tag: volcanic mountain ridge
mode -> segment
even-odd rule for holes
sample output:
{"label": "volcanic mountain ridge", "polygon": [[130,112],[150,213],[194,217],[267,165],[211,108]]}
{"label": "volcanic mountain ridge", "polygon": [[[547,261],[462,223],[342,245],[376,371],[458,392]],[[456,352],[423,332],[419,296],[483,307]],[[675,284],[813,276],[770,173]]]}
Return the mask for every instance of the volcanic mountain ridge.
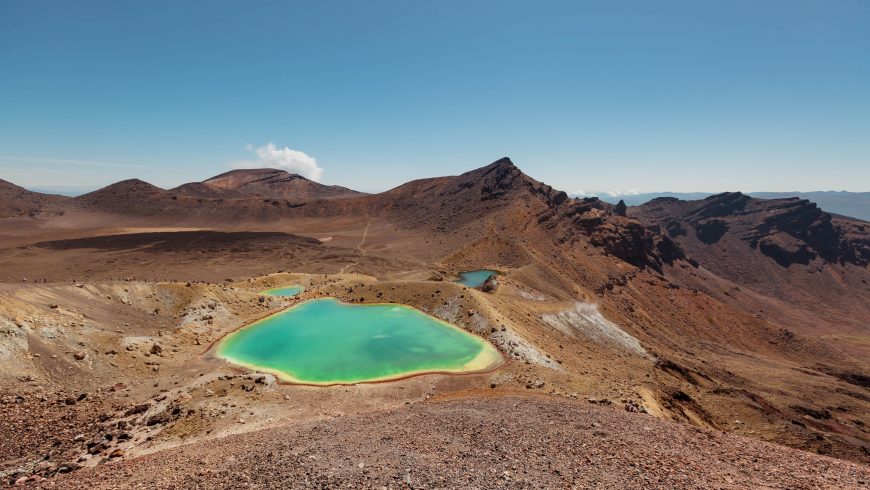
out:
{"label": "volcanic mountain ridge", "polygon": [[[633,400],[661,417],[757,437],[863,462],[867,453],[867,363],[868,273],[863,246],[868,234],[863,222],[833,216],[806,202],[754,200],[735,193],[699,201],[657,201],[646,207],[625,209],[593,198],[575,199],[523,174],[508,158],[460,175],[413,181],[379,194],[333,199],[286,200],[251,197],[192,197],[129,180],[57,207],[94,205],[106,226],[129,226],[131,216],[138,227],[164,227],[156,234],[101,232],[99,239],[49,240],[35,237],[31,246],[6,249],[0,259],[7,282],[23,276],[98,281],[121,274],[146,281],[140,287],[150,292],[148,280],[178,278],[196,281],[272,281],[250,276],[280,269],[313,274],[310,295],[333,295],[350,302],[406,302],[454,323],[477,329],[515,361],[491,382],[536,391],[538,377],[554,393]],[[492,294],[461,290],[441,279],[476,267],[498,269],[500,287]],[[761,248],[767,237],[785,235],[817,256],[783,264]],[[642,349],[628,349],[595,333],[614,324]],[[178,227],[259,230],[238,239],[202,231],[177,231]],[[286,246],[287,238],[263,234],[272,230],[319,238]],[[35,296],[59,302],[52,290]],[[217,321],[212,336],[229,327]],[[47,229],[62,221],[38,221]],[[176,320],[158,315],[169,326]]]}
{"label": "volcanic mountain ridge", "polygon": [[[278,169],[264,168],[262,169],[238,169],[227,172],[208,179],[202,182],[203,186],[213,189],[228,191],[240,196],[245,196],[276,199],[293,199],[297,200],[318,199],[358,196],[364,194],[341,186],[328,186],[315,182],[297,174]],[[193,197],[203,197],[193,192]]]}

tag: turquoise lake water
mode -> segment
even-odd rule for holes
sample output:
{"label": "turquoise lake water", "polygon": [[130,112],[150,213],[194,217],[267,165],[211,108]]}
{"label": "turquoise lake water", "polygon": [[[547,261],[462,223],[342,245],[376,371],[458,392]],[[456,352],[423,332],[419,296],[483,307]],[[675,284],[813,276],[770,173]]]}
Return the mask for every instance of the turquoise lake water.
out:
{"label": "turquoise lake water", "polygon": [[483,270],[469,271],[460,273],[458,282],[468,287],[475,288],[479,287],[485,283],[490,277],[494,276],[498,272],[491,270],[487,270]]}
{"label": "turquoise lake water", "polygon": [[263,294],[272,296],[291,297],[296,295],[304,291],[304,288],[300,286],[284,286],[270,289],[263,291],[259,294]]}
{"label": "turquoise lake water", "polygon": [[503,361],[495,346],[483,339],[408,306],[396,304],[359,305],[342,303],[332,297],[307,301],[228,335],[218,346],[217,355],[231,362],[274,374],[288,381],[316,384],[352,383],[393,379],[424,372],[447,372],[456,373],[482,370],[496,366]]}

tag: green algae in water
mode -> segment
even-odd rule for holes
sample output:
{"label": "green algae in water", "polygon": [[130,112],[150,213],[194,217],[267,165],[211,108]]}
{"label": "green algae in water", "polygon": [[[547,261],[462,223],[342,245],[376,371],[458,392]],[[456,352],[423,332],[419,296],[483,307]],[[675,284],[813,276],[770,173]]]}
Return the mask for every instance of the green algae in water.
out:
{"label": "green algae in water", "polygon": [[468,271],[460,273],[458,282],[468,287],[475,288],[479,287],[485,283],[489,278],[497,274],[497,271],[483,269],[485,270]]}
{"label": "green algae in water", "polygon": [[458,373],[484,370],[500,364],[502,359],[497,350],[487,341],[408,306],[395,304],[353,305],[339,302],[334,297],[307,301],[282,312],[264,319],[229,335],[218,345],[217,354],[228,361],[254,369],[270,372],[288,381],[315,384],[330,384],[388,380],[428,372],[443,372]]}
{"label": "green algae in water", "polygon": [[287,286],[283,287],[279,287],[266,290],[261,292],[260,294],[268,295],[272,296],[289,297],[295,296],[304,291],[304,288],[300,286]]}

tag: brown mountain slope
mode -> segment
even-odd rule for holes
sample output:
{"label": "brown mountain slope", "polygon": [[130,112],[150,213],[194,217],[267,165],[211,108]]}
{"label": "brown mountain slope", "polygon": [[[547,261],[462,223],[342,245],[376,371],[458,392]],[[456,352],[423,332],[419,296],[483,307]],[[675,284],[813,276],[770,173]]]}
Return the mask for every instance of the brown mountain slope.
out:
{"label": "brown mountain slope", "polygon": [[698,201],[683,201],[673,198],[659,198],[633,209],[632,214],[663,227],[671,237],[685,243],[694,252],[706,256],[709,249],[697,246],[699,242],[705,245],[714,245],[727,233],[739,239],[785,268],[795,265],[807,265],[818,259],[830,263],[866,265],[870,262],[870,223],[843,217],[837,217],[823,211],[810,201],[794,198],[764,200],[752,198],[740,193],[723,193]]}
{"label": "brown mountain slope", "polygon": [[[868,409],[860,383],[868,371],[869,273],[863,258],[870,233],[861,223],[832,217],[800,202],[751,202],[735,213],[730,200],[709,202],[691,214],[701,220],[734,220],[719,238],[735,248],[711,249],[704,241],[688,242],[642,215],[623,216],[620,209],[595,199],[572,199],[525,175],[505,158],[488,166],[459,176],[419,180],[376,196],[369,212],[428,237],[428,247],[441,252],[440,263],[455,271],[480,267],[508,267],[523,273],[515,277],[523,284],[554,296],[598,302],[609,318],[636,337],[659,360],[658,367],[685,383],[678,393],[661,385],[655,389],[657,400],[679,419],[734,428],[734,413],[782,442],[829,451],[865,458],[868,442],[863,416],[851,417]],[[785,268],[772,257],[750,246],[753,239],[760,244],[782,233],[809,242],[819,256],[811,268]],[[823,418],[801,423],[807,411]],[[709,241],[710,230],[701,225],[703,238]],[[818,444],[807,441],[812,433],[819,434]],[[745,268],[752,274],[734,273]],[[853,381],[831,384],[834,379]]]}
{"label": "brown mountain slope", "polygon": [[[262,171],[232,171],[201,183],[186,184],[168,192],[138,180],[120,182],[75,199],[76,206],[117,215],[119,219],[148,217],[153,225],[194,226],[213,226],[239,222],[261,226],[281,221],[300,219],[375,219],[388,222],[401,229],[439,237],[441,252],[447,254],[470,239],[476,240],[492,232],[491,226],[534,228],[551,235],[559,233],[558,241],[564,242],[580,235],[589,236],[593,245],[635,264],[658,264],[663,254],[655,248],[660,239],[646,236],[638,221],[613,212],[613,206],[595,198],[577,200],[525,175],[506,157],[485,167],[456,176],[417,180],[379,194],[346,196],[342,199],[317,199],[324,186],[285,173],[283,177],[269,169]],[[255,198],[250,195],[273,187],[286,191],[286,197]],[[302,186],[299,194],[291,186]],[[313,192],[304,191],[307,185]]]}
{"label": "brown mountain slope", "polygon": [[870,315],[870,290],[868,268],[870,261],[870,223],[836,216],[824,212],[811,202],[794,198],[770,200],[757,199],[738,193],[725,193],[697,201],[683,201],[666,198],[657,199],[633,209],[631,214],[639,218],[651,228],[661,230],[674,240],[690,256],[715,275],[745,286],[756,292],[774,297],[806,310],[818,310],[814,316],[834,315],[847,328],[850,324],[859,331],[865,329]]}
{"label": "brown mountain slope", "polygon": [[215,186],[200,182],[193,182],[184,184],[170,190],[171,193],[180,196],[195,198],[220,199],[236,199],[250,197],[231,189]]}
{"label": "brown mountain slope", "polygon": [[[493,378],[496,384],[599,399],[638,400],[658,416],[761,438],[864,462],[870,449],[870,393],[866,388],[870,342],[866,328],[868,268],[860,263],[867,234],[860,223],[846,224],[811,211],[732,198],[700,204],[681,204],[656,216],[607,204],[595,199],[574,199],[523,174],[509,159],[459,175],[414,181],[381,194],[326,200],[232,199],[177,196],[158,190],[110,193],[103,209],[123,224],[130,215],[141,219],[138,226],[172,225],[281,231],[323,238],[314,263],[264,242],[251,270],[261,271],[264,263],[290,270],[333,273],[314,294],[365,302],[388,300],[409,303],[480,332],[516,360]],[[245,270],[246,257],[226,253],[215,258],[205,251],[173,263],[172,277],[195,277],[203,270]],[[499,270],[501,287],[493,294],[454,290],[455,285],[425,280],[483,267]],[[760,249],[763,240],[783,234],[808,244],[817,257],[785,267]],[[3,259],[36,275],[45,248],[12,249]],[[87,259],[45,272],[60,281],[69,279],[62,274],[93,273],[100,251],[89,251]],[[133,268],[137,277],[152,279],[151,269],[135,272],[144,252],[134,244],[107,258]],[[372,285],[343,273],[371,275]],[[688,231],[670,233],[677,225]]]}
{"label": "brown mountain slope", "polygon": [[0,179],[0,218],[19,216],[34,216],[42,211],[49,205],[67,200],[68,198],[64,196],[45,194],[30,191],[4,180]]}
{"label": "brown mountain slope", "polygon": [[310,180],[297,174],[292,174],[280,169],[262,168],[264,169],[240,169],[227,172],[205,180],[201,183],[211,188],[234,192],[240,195],[276,199],[286,199],[303,200],[358,196],[363,194],[341,186],[327,186]]}
{"label": "brown mountain slope", "polygon": [[137,179],[130,179],[122,181],[83,195],[73,198],[71,202],[80,207],[116,214],[140,214],[152,209],[161,202],[169,198],[168,192],[147,182]]}
{"label": "brown mountain slope", "polygon": [[499,239],[512,242],[518,254],[529,255],[530,248],[545,247],[569,248],[586,244],[635,265],[657,267],[663,260],[672,261],[679,253],[661,246],[662,240],[669,242],[667,238],[647,233],[636,219],[619,215],[613,206],[596,198],[570,199],[564,191],[559,191],[526,175],[506,157],[487,166],[456,176],[417,180],[380,194],[369,196],[367,208],[369,215],[384,217],[405,227],[437,236],[448,254],[474,241],[490,241],[496,234]]}
{"label": "brown mountain slope", "polygon": [[338,186],[325,186],[296,175],[273,169],[231,171],[203,182],[188,183],[167,191],[137,179],[123,181],[72,199],[68,205],[87,211],[96,211],[117,216],[116,224],[135,222],[139,225],[148,222],[155,226],[220,226],[229,223],[271,223],[294,216],[312,215],[332,215],[354,209],[353,205],[325,205],[316,204],[319,200],[348,199],[366,195]]}
{"label": "brown mountain slope", "polygon": [[508,207],[519,205],[535,205],[565,201],[567,196],[525,175],[507,158],[502,158],[487,166],[455,176],[416,180],[371,197],[370,213],[385,215],[409,227],[424,229],[436,233],[446,232]]}

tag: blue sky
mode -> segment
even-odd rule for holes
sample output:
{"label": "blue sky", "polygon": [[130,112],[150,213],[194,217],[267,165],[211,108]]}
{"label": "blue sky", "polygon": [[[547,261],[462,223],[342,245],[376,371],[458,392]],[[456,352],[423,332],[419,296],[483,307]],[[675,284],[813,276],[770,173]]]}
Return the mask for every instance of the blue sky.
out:
{"label": "blue sky", "polygon": [[0,178],[37,188],[93,188],[134,176],[164,187],[200,180],[237,166],[284,165],[322,180],[367,191],[381,191],[414,178],[461,173],[507,155],[529,175],[570,192],[583,191],[870,190],[870,1],[665,1],[535,2],[485,1],[159,2],[0,0]]}

